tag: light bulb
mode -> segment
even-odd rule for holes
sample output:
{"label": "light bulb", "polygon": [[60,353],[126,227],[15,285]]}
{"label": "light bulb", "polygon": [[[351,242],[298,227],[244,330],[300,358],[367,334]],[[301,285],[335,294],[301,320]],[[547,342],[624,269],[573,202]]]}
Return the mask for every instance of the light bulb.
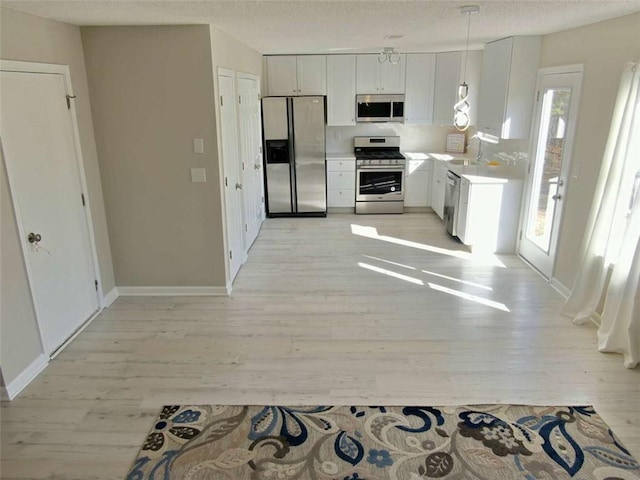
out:
{"label": "light bulb", "polygon": [[469,94],[468,93],[468,86],[465,82],[459,85],[458,92],[458,100],[454,106],[454,121],[453,121],[455,128],[459,131],[466,131],[470,125],[470,105],[468,101]]}

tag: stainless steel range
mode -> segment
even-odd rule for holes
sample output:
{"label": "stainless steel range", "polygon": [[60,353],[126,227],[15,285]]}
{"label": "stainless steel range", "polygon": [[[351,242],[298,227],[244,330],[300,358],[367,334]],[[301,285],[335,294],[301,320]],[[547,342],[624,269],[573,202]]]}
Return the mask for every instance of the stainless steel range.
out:
{"label": "stainless steel range", "polygon": [[393,213],[403,213],[404,207],[404,188],[405,158],[400,152],[400,137],[396,136],[389,137],[354,137],[354,151],[356,159],[356,214]]}

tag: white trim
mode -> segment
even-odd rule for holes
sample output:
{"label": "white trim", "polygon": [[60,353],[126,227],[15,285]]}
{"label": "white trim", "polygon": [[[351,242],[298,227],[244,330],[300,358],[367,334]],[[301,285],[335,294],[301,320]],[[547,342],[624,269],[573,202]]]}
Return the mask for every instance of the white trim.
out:
{"label": "white trim", "polygon": [[224,287],[196,286],[119,286],[117,289],[119,296],[226,296],[230,294],[230,288],[228,285]]}
{"label": "white trim", "polygon": [[584,64],[571,64],[573,65],[568,65],[552,67],[546,67],[538,69],[538,75],[543,74],[543,75],[556,74],[581,73],[581,75],[584,71]]}
{"label": "white trim", "polygon": [[33,380],[45,369],[49,361],[48,357],[43,353],[42,353],[12,381],[7,385],[2,387],[1,392],[1,397],[2,401],[11,401]]}
{"label": "white trim", "polygon": [[570,296],[572,290],[567,287],[556,278],[552,278],[550,282],[550,285],[562,296],[566,299]]}
{"label": "white trim", "polygon": [[[72,133],[80,182],[81,192],[85,194],[85,215],[95,279],[101,279],[91,208],[80,141],[75,102],[70,102],[70,109],[72,125]],[[5,60],[0,60],[0,71],[42,74],[57,74],[62,75],[67,95],[74,96],[69,65]],[[42,349],[47,355],[51,355],[53,351],[50,346],[46,345],[42,333],[42,328],[40,322],[41,315],[39,314],[32,282],[33,274],[28,253],[23,242],[20,242],[29,284],[30,292],[38,326],[38,333]],[[13,207],[14,213],[16,218],[18,231],[21,239],[26,237],[20,213],[19,203],[12,186],[12,177],[9,166],[10,161],[3,152]],[[102,295],[96,292],[97,308],[98,313],[104,307]],[[69,340],[75,336],[74,333],[63,345],[67,344]],[[86,324],[95,317],[91,317],[84,323]],[[56,349],[61,351],[62,346]]]}
{"label": "white trim", "polygon": [[103,296],[102,301],[102,309],[107,308],[117,299],[119,295],[119,290],[115,287],[109,292]]}
{"label": "white trim", "polygon": [[232,282],[228,282],[226,285],[226,288],[227,296],[230,296],[232,292],[233,286]]}

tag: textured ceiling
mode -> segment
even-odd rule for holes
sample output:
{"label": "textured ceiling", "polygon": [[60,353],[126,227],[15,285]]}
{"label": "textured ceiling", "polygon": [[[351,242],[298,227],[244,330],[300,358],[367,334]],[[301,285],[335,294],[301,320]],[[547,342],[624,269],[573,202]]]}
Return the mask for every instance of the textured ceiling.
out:
{"label": "textured ceiling", "polygon": [[[468,17],[460,13],[460,6],[472,4],[480,5],[480,12],[471,16],[470,49],[480,48],[488,41],[512,35],[545,34],[629,14],[640,11],[640,0],[556,0],[536,1],[514,0],[462,0],[345,0],[341,1],[305,0],[265,0],[251,1],[239,0],[163,1],[141,0],[134,1],[88,0],[61,1],[57,0],[2,0],[2,6],[43,17],[79,25],[131,25],[212,24],[264,54],[284,53],[377,52],[384,46],[394,46],[402,52],[464,49]],[[384,39],[389,35],[405,35],[399,39]]]}

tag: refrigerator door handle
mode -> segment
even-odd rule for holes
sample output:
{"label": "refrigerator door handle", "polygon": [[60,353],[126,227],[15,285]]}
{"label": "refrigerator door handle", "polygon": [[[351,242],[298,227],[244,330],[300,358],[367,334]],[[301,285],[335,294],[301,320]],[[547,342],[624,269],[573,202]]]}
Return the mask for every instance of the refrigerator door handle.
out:
{"label": "refrigerator door handle", "polygon": [[297,191],[296,170],[295,161],[296,157],[295,144],[294,115],[293,98],[288,96],[287,101],[288,124],[289,132],[289,140],[290,146],[289,148],[290,156],[289,160],[290,164],[291,188],[291,195],[292,209],[293,213],[298,213],[297,196]]}

